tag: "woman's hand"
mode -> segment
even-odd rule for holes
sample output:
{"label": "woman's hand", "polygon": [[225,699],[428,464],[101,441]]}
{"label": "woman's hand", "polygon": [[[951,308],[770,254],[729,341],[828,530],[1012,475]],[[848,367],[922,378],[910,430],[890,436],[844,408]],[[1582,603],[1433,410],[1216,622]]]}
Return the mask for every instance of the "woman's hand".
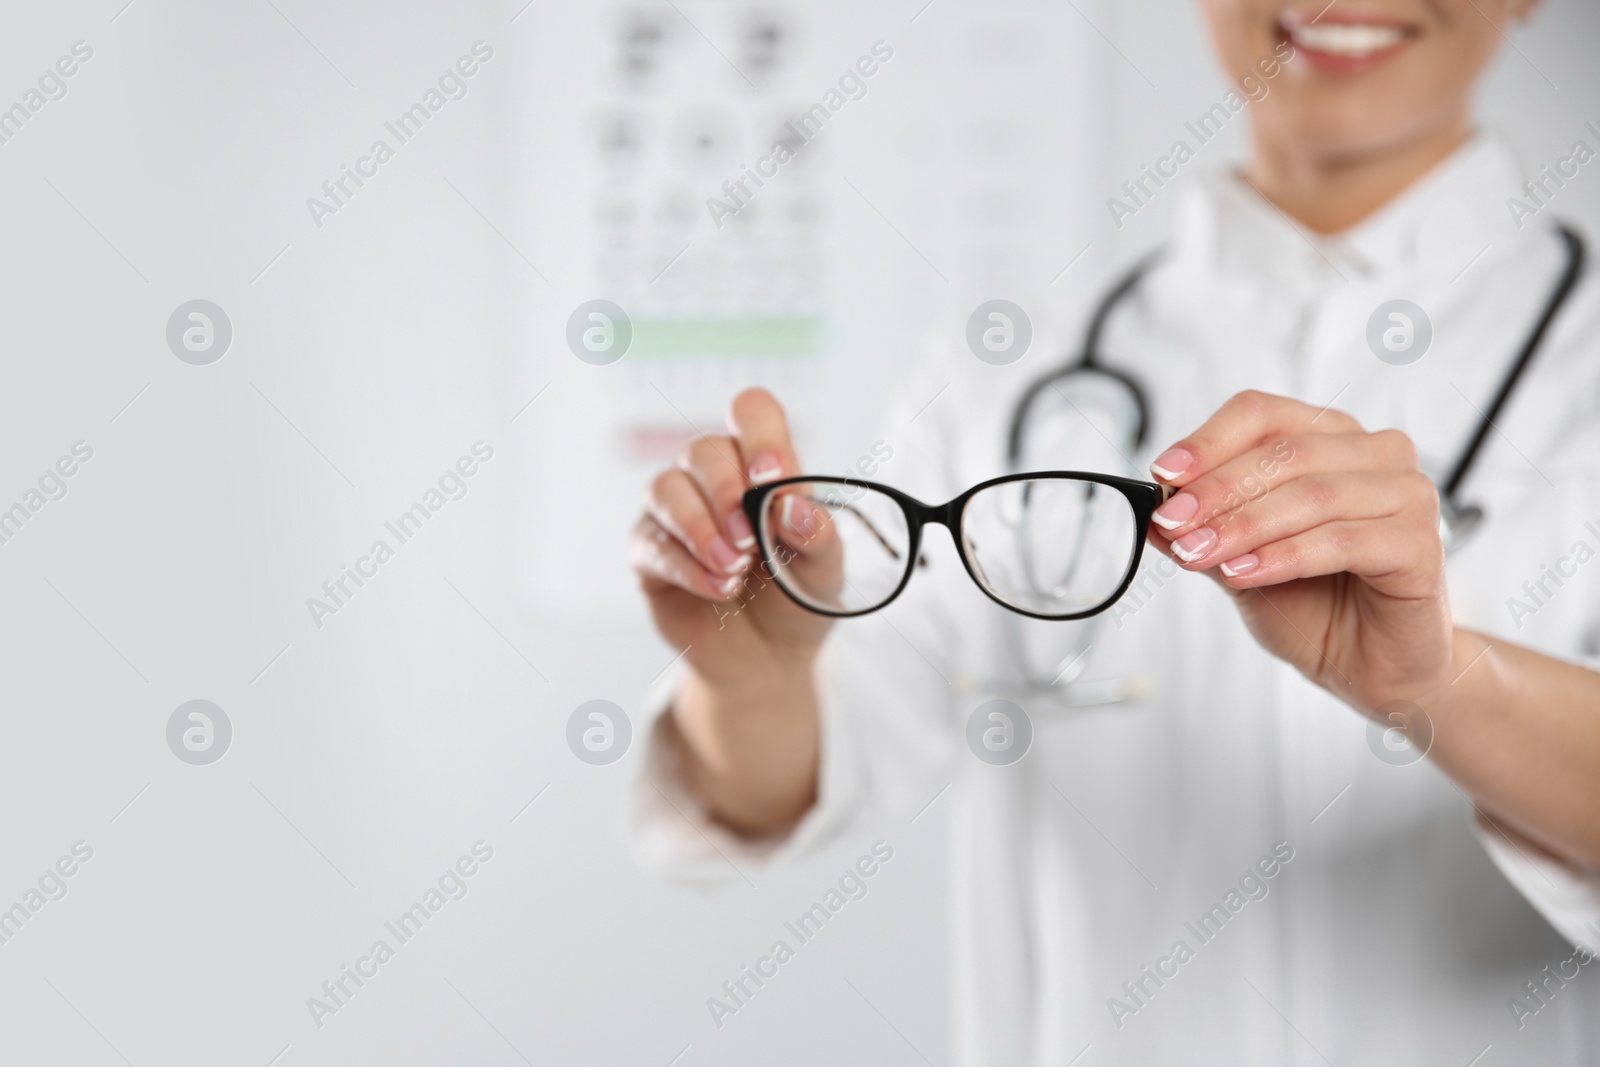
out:
{"label": "woman's hand", "polygon": [[[819,731],[813,672],[816,655],[832,620],[800,608],[779,590],[759,556],[755,535],[740,505],[743,492],[752,486],[801,473],[781,405],[763,389],[740,392],[731,405],[727,436],[702,436],[687,446],[675,465],[654,478],[630,540],[630,557],[661,635],[682,653],[689,672],[675,699],[668,727],[675,729],[687,780],[710,812],[735,830],[756,834],[780,830],[800,817],[815,797]],[[785,561],[807,568],[813,581],[826,587],[829,569],[840,569],[840,545],[831,525],[799,501],[777,509],[774,518]]]}
{"label": "woman's hand", "polygon": [[1180,490],[1156,511],[1149,540],[1187,570],[1207,572],[1233,595],[1252,634],[1268,651],[1298,668],[1305,676],[1367,714],[1395,699],[1419,700],[1447,685],[1461,668],[1447,594],[1437,490],[1419,469],[1415,445],[1399,430],[1367,432],[1348,414],[1254,391],[1235,395],[1200,428],[1159,456],[1151,468],[1157,477]]}
{"label": "woman's hand", "polygon": [[[754,485],[801,473],[781,406],[765,389],[749,389],[737,395],[730,408],[728,436],[701,436],[686,446],[674,466],[658,474],[650,484],[643,511],[631,536],[630,557],[660,632],[674,647],[687,649],[686,661],[709,681],[744,688],[755,680],[799,669],[808,671],[831,620],[798,607],[777,589],[759,558],[755,535],[740,503],[743,492]],[[803,561],[838,568],[837,541],[830,524],[816,536],[792,538]],[[779,522],[793,511],[781,508]]]}
{"label": "woman's hand", "polygon": [[[1578,868],[1600,869],[1600,673],[1454,626],[1448,603],[1437,491],[1419,469],[1413,443],[1397,430],[1368,433],[1349,415],[1258,392],[1234,396],[1196,432],[1156,458],[1152,473],[1180,490],[1156,511],[1149,540],[1186,569],[1206,572],[1231,593],[1256,640],[1323,687],[1369,715],[1390,701],[1405,700],[1422,707],[1430,723],[1429,757],[1472,797],[1488,826],[1519,850],[1524,837]],[[1454,685],[1470,669],[1471,685]]]}

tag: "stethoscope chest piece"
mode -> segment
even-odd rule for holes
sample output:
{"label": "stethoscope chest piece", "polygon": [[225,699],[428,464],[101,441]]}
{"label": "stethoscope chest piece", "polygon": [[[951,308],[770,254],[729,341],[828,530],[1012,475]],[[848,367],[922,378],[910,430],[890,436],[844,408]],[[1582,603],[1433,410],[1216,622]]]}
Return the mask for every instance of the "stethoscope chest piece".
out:
{"label": "stethoscope chest piece", "polygon": [[1440,501],[1439,527],[1441,540],[1446,554],[1452,553],[1466,543],[1478,529],[1486,514],[1480,506],[1470,504],[1455,505],[1445,498]]}

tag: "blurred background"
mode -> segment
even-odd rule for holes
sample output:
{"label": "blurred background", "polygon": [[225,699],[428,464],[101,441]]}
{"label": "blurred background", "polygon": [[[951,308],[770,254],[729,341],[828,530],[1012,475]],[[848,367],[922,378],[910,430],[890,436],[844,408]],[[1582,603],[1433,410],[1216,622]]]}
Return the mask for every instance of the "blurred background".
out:
{"label": "blurred background", "polygon": [[[27,915],[0,926],[0,1061],[77,1064],[947,1063],[944,814],[868,821],[815,858],[704,890],[660,884],[636,868],[616,830],[621,791],[641,745],[604,767],[580,762],[566,744],[566,720],[582,702],[604,698],[633,715],[675,652],[653,637],[623,551],[645,482],[696,432],[718,428],[734,391],[762,383],[786,400],[809,468],[843,470],[880,437],[883,404],[931,338],[958,337],[973,306],[999,296],[1045,315],[1086,301],[1109,271],[1161,238],[1176,198],[1165,192],[1118,230],[1105,200],[1227,90],[1188,0],[798,2],[550,0],[315,4],[300,0],[100,0],[13,8],[0,41],[0,109],[0,185],[8,216],[1,262],[0,508],[23,506],[1,543],[0,909],[21,902]],[[1480,111],[1534,172],[1600,123],[1600,11],[1580,0],[1552,0],[1499,58]],[[868,894],[721,1028],[706,1003],[879,837],[896,850]],[[719,227],[707,205],[866,55],[881,62],[795,159]],[[635,334],[627,357],[605,366],[577,359],[565,340],[574,309],[599,298],[624,308]],[[1586,169],[1561,192],[1557,211],[1596,233],[1600,180]],[[403,942],[386,930],[433,887],[447,900]],[[1194,167],[1237,155],[1240,121]],[[395,957],[360,965],[381,937]]]}

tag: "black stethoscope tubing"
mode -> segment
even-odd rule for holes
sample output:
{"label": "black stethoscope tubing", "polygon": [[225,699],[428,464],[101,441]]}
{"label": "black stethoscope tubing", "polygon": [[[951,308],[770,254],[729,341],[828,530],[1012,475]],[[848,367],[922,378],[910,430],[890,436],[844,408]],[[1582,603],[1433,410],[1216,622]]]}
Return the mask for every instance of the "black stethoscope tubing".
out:
{"label": "black stethoscope tubing", "polygon": [[[1150,421],[1148,396],[1140,382],[1132,374],[1101,363],[1101,340],[1110,317],[1161,259],[1165,250],[1159,249],[1138,261],[1102,297],[1089,320],[1080,354],[1030,383],[1014,407],[1007,434],[1007,461],[1014,470],[1021,461],[1024,432],[1029,411],[1042,392],[1071,376],[1088,373],[1098,374],[1120,383],[1133,399],[1137,415],[1132,441],[1135,453],[1142,447]],[[1481,508],[1457,503],[1457,495],[1475,463],[1490,432],[1541,345],[1550,326],[1574,288],[1584,269],[1586,249],[1581,236],[1564,224],[1557,224],[1554,231],[1564,247],[1565,267],[1551,291],[1540,316],[1505,375],[1494,398],[1440,488],[1441,510],[1452,518],[1481,519]]]}
{"label": "black stethoscope tubing", "polygon": [[1539,321],[1527,337],[1519,354],[1505,376],[1491,405],[1483,415],[1473,436],[1461,453],[1454,467],[1441,487],[1441,498],[1452,502],[1471,469],[1489,433],[1495,426],[1495,422],[1540,346],[1549,327],[1575,286],[1584,268],[1586,248],[1580,236],[1564,224],[1558,224],[1554,230],[1564,246],[1566,268],[1551,293]]}
{"label": "black stethoscope tubing", "polygon": [[1042,392],[1069,376],[1088,372],[1101,374],[1122,384],[1135,400],[1138,416],[1133,442],[1135,452],[1144,444],[1150,405],[1141,383],[1130,374],[1102,364],[1099,359],[1101,339],[1107,321],[1115,310],[1132,292],[1164,255],[1164,249],[1157,249],[1137,262],[1104,294],[1094,310],[1086,330],[1080,354],[1035,380],[1024,392],[1014,407],[1008,431],[1007,458],[1010,467],[1016,468],[1022,457],[1022,439],[1029,410]]}

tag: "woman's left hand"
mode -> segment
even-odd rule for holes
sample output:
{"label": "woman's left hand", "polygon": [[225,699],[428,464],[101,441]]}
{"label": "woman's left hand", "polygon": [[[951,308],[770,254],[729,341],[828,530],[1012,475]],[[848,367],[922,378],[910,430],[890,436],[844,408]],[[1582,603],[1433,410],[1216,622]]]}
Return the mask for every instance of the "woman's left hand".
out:
{"label": "woman's left hand", "polygon": [[1439,690],[1453,678],[1456,640],[1446,588],[1437,490],[1419,468],[1415,446],[1396,429],[1367,433],[1349,414],[1251,390],[1233,397],[1202,426],[1159,456],[1151,468],[1156,477],[1180,490],[1156,511],[1149,540],[1187,570],[1206,572],[1232,594],[1251,632],[1265,648],[1335,695],[1368,713],[1395,699],[1417,700]]}

